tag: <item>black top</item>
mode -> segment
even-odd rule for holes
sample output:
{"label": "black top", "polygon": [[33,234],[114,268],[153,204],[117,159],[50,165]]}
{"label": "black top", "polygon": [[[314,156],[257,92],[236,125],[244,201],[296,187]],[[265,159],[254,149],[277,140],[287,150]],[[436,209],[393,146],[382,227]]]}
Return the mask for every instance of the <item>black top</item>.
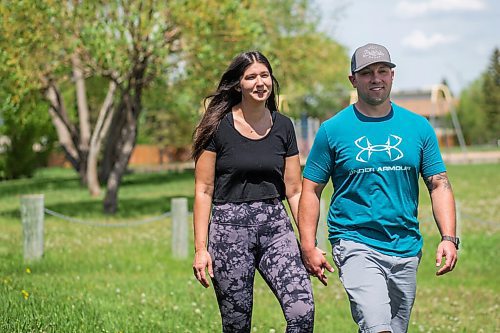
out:
{"label": "black top", "polygon": [[272,111],[273,126],[265,137],[258,139],[251,139],[244,136],[236,130],[231,111],[222,119],[216,132],[205,149],[216,153],[215,187],[213,197],[213,203],[243,202],[276,198],[283,200],[285,196],[284,174],[285,158],[299,154],[293,125],[291,120],[278,112]]}

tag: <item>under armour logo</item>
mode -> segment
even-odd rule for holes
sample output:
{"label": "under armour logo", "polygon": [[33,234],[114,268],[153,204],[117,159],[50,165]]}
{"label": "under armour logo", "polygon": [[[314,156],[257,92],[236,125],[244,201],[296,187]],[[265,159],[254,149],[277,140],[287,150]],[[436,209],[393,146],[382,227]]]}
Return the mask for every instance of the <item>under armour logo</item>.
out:
{"label": "under armour logo", "polygon": [[391,134],[388,138],[385,144],[374,145],[364,136],[360,137],[353,143],[362,150],[356,155],[356,160],[365,163],[369,161],[372,154],[376,152],[385,152],[388,154],[390,161],[395,161],[401,159],[404,155],[402,151],[396,147],[402,142],[402,138]]}

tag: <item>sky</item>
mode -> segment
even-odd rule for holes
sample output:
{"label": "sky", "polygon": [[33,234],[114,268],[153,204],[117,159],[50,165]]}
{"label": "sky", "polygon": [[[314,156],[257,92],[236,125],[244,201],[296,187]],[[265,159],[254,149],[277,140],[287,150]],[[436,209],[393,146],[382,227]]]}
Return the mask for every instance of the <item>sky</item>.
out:
{"label": "sky", "polygon": [[393,90],[402,90],[425,89],[446,80],[452,92],[458,94],[475,80],[486,70],[495,47],[500,48],[500,0],[314,0],[321,14],[321,29],[347,48],[350,57],[357,47],[370,43],[378,43],[387,47],[391,55],[392,61],[396,64]]}

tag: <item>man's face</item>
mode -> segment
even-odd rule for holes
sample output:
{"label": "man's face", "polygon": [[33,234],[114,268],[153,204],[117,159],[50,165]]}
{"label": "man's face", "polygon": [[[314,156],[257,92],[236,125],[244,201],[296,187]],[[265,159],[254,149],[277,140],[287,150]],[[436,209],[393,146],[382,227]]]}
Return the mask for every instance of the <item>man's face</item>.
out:
{"label": "man's face", "polygon": [[358,94],[358,99],[370,105],[376,106],[382,104],[388,100],[391,90],[394,76],[394,72],[390,67],[383,63],[376,63],[366,67],[350,76],[348,77],[355,89],[356,87]]}

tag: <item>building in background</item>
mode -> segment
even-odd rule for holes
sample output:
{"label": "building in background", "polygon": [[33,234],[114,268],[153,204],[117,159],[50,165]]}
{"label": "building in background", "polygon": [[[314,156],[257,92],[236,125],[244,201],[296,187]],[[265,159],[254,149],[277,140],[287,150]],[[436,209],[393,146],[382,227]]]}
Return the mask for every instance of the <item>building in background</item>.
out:
{"label": "building in background", "polygon": [[[442,84],[439,84],[427,89],[392,91],[391,96],[391,101],[398,105],[422,116],[428,119],[435,131],[441,147],[448,147],[460,145],[461,149],[465,149],[465,144],[460,125],[455,110],[457,101],[452,96],[447,86]],[[352,91],[350,101],[351,104],[357,102],[357,95],[356,91]]]}

